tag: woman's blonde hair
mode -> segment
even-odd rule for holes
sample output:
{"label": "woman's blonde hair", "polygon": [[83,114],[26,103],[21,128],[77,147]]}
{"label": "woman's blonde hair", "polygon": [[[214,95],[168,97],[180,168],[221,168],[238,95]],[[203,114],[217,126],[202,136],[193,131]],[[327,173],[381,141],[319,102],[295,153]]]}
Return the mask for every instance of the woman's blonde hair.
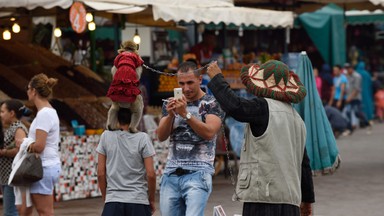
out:
{"label": "woman's blonde hair", "polygon": [[53,87],[57,84],[58,80],[59,79],[53,78],[48,78],[48,77],[46,74],[42,73],[39,74],[38,74],[33,77],[32,78],[29,84],[31,88],[34,88],[40,96],[44,98],[48,98],[52,95],[53,91]]}

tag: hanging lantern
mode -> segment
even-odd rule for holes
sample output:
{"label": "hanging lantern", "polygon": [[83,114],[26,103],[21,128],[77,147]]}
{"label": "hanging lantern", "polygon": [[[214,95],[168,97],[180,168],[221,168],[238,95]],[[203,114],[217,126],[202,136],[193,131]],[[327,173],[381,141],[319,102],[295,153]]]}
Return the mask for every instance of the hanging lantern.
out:
{"label": "hanging lantern", "polygon": [[3,35],[3,39],[6,40],[10,40],[11,38],[11,33],[7,28],[5,31],[4,29]]}
{"label": "hanging lantern", "polygon": [[58,38],[62,36],[62,32],[60,28],[56,27],[54,30],[54,35],[57,39]]}
{"label": "hanging lantern", "polygon": [[14,23],[12,27],[12,31],[15,33],[19,33],[21,30],[20,24],[19,26],[17,23]]}
{"label": "hanging lantern", "polygon": [[136,27],[135,33],[133,39],[134,43],[139,44],[141,43],[141,39],[138,32],[138,30]]}
{"label": "hanging lantern", "polygon": [[92,13],[89,13],[89,11],[86,15],[86,21],[88,22],[92,22],[93,21],[93,17]]}
{"label": "hanging lantern", "polygon": [[96,25],[95,22],[90,22],[89,21],[88,26],[89,31],[94,31],[96,29]]}

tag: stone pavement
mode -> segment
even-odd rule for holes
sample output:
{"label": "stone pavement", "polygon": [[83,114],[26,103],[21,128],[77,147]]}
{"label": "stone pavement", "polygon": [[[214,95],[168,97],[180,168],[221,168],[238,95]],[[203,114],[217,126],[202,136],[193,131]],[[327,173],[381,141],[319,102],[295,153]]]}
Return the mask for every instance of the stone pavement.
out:
{"label": "stone pavement", "polygon": [[337,172],[329,176],[320,176],[314,177],[316,202],[314,210],[315,215],[332,216],[384,216],[383,206],[384,196],[384,124],[376,124],[371,131],[364,129],[359,130],[347,137],[340,137],[337,141],[342,161],[341,166]]}
{"label": "stone pavement", "polygon": [[[340,137],[337,141],[342,160],[341,166],[337,172],[332,175],[314,177],[316,200],[314,207],[314,215],[319,216],[380,216],[384,215],[382,204],[384,200],[384,124],[376,124],[370,132],[364,129],[357,130],[355,133],[347,137]],[[213,183],[213,191],[210,198],[204,215],[211,216],[215,205],[222,205],[227,215],[241,214],[242,204],[238,202],[232,202],[231,197],[233,193],[233,188],[229,179],[225,179],[222,174],[214,178]],[[87,216],[100,215],[102,210],[103,204],[100,198],[89,199],[61,202],[55,203],[55,215]],[[154,215],[159,216],[159,210]],[[0,214],[3,208],[0,205]]]}

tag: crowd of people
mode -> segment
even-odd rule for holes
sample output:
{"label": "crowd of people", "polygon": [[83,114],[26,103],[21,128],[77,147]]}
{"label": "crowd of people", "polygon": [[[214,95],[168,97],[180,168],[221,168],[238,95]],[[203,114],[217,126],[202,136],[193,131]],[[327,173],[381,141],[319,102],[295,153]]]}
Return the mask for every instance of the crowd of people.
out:
{"label": "crowd of people", "polygon": [[[311,168],[305,145],[307,128],[301,117],[292,106],[293,103],[300,103],[308,92],[297,75],[289,70],[287,65],[279,61],[272,60],[260,65],[254,64],[244,67],[241,71],[241,79],[247,90],[256,97],[246,98],[237,95],[229,86],[216,61],[209,65],[206,72],[210,79],[207,86],[213,95],[207,94],[200,88],[203,78],[196,64],[190,61],[180,64],[177,71],[177,79],[183,94],[181,98],[172,97],[165,100],[162,109],[162,115],[157,130],[159,141],[169,140],[169,151],[166,166],[160,182],[160,195],[159,206],[161,215],[204,215],[205,206],[212,191],[212,177],[215,172],[214,164],[216,140],[223,123],[225,116],[230,116],[238,121],[246,123],[237,182],[233,199],[243,202],[243,215],[288,215],[312,215],[312,205],[315,201]],[[44,74],[38,74],[31,79],[27,88],[28,98],[38,111],[28,130],[21,120],[26,113],[26,107],[18,100],[5,100],[1,105],[2,134],[0,156],[0,184],[4,195],[3,200],[5,215],[32,215],[33,206],[40,215],[53,215],[53,188],[60,175],[61,165],[58,147],[60,134],[59,117],[49,102],[53,86],[57,83],[57,79],[49,78]],[[132,117],[130,109],[120,108],[117,114],[119,130],[104,130],[96,150],[98,154],[98,181],[104,204],[102,215],[152,215],[156,210],[155,202],[156,180],[153,158],[156,154],[151,140],[147,133],[130,131]],[[357,127],[370,127],[370,122],[373,118],[373,108],[368,106],[375,98],[377,117],[382,120],[383,108],[383,89],[380,85],[373,93],[371,88],[376,85],[360,63],[355,69],[347,63],[343,68],[336,65],[331,72],[325,65],[320,73],[315,69],[316,84],[327,114],[335,133],[353,132]],[[27,147],[29,152],[38,153],[42,160],[44,175],[42,179],[25,187],[10,185],[8,178],[13,166],[12,162],[21,147],[26,144],[23,138],[29,138],[35,141]]]}
{"label": "crowd of people", "polygon": [[[307,154],[305,148],[306,128],[301,116],[292,108],[291,103],[298,103],[306,96],[306,90],[296,75],[282,62],[272,61],[260,66],[255,65],[245,69],[242,73],[244,77],[252,77],[245,81],[248,90],[258,97],[247,99],[237,96],[230,88],[216,62],[208,66],[207,73],[211,80],[207,85],[214,95],[207,94],[200,88],[202,77],[195,63],[188,61],[179,65],[177,72],[177,79],[183,93],[182,97],[177,99],[172,97],[164,101],[161,118],[157,129],[158,139],[162,141],[169,139],[169,151],[166,166],[160,182],[160,212],[162,216],[179,215],[203,215],[209,197],[212,191],[212,177],[214,173],[215,143],[226,113],[239,121],[248,123],[241,159],[239,176],[234,198],[235,200],[244,202],[243,215],[298,215],[311,215],[314,198],[312,175]],[[129,110],[119,110],[118,117],[121,130],[105,131],[102,135],[97,151],[99,155],[98,164],[98,174],[99,184],[105,204],[102,215],[151,215],[156,210],[154,204],[155,182],[152,160],[154,153],[148,135],[142,132],[136,133],[129,132],[130,117]],[[276,87],[276,80],[284,80],[284,85],[293,84],[295,88]],[[265,86],[265,82],[275,82],[275,85]]]}
{"label": "crowd of people", "polygon": [[336,64],[332,69],[328,64],[323,65],[320,71],[316,68],[313,69],[317,87],[319,94],[323,102],[326,113],[334,131],[336,137],[342,135],[346,136],[352,134],[356,128],[367,128],[369,133],[374,120],[377,119],[380,123],[383,119],[383,85],[380,81],[376,73],[372,75],[366,71],[364,62],[360,61],[355,66],[348,63],[342,66]]}

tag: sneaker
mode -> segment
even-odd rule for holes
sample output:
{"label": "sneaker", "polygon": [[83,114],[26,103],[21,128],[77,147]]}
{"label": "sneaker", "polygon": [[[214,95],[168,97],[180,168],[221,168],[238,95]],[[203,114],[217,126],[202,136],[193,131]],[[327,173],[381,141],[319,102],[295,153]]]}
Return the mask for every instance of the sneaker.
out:
{"label": "sneaker", "polygon": [[349,136],[351,133],[351,131],[349,130],[345,130],[342,134],[342,136]]}

